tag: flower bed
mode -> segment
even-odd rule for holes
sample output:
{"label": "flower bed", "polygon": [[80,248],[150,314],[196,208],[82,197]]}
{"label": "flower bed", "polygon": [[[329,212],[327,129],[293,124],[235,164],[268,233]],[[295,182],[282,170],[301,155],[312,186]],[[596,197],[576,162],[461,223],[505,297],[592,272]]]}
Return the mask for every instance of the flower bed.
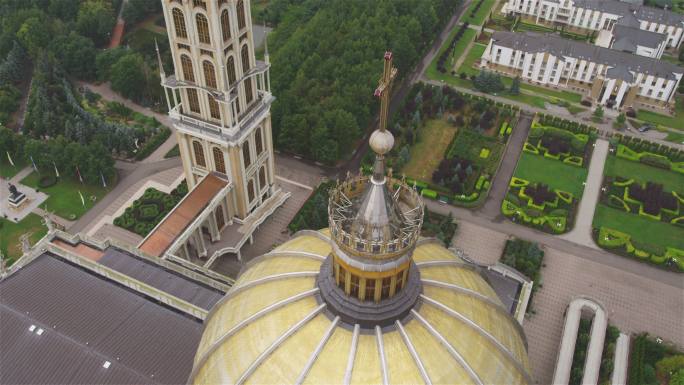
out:
{"label": "flower bed", "polygon": [[335,181],[321,182],[288,225],[288,229],[293,233],[306,229],[317,230],[328,227],[328,192],[330,188],[334,187]]}
{"label": "flower bed", "polygon": [[609,156],[606,165],[602,191],[593,224],[593,234],[598,245],[617,254],[647,262],[673,270],[684,272],[684,197],[684,191],[678,191],[684,184],[684,176],[676,171],[677,165],[682,163],[682,151],[649,142],[618,137],[612,141],[611,151],[614,155]]}
{"label": "flower bed", "polygon": [[573,224],[577,206],[582,193],[587,174],[587,167],[596,133],[594,128],[559,119],[542,116],[533,122],[515,172],[509,184],[509,190],[501,206],[502,213],[512,220],[554,234],[560,234],[569,231]]}
{"label": "flower bed", "polygon": [[509,191],[502,203],[502,213],[514,221],[552,233],[559,234],[567,231],[568,223],[574,218],[575,204],[576,199],[571,193],[559,190],[550,189],[546,184],[534,183],[519,178],[513,177],[509,186]]}
{"label": "flower bed", "polygon": [[[517,109],[484,99],[474,98],[458,93],[448,87],[437,87],[417,85],[410,91],[392,125],[396,139],[395,150],[390,155],[388,164],[406,174],[410,183],[418,182],[417,187],[425,197],[462,206],[471,207],[481,204],[489,191],[491,179],[498,169],[506,143],[514,128],[517,117]],[[444,126],[440,131],[435,129],[435,122],[448,125],[450,141],[447,146]],[[422,148],[423,153],[428,140],[434,142],[434,147],[428,149],[426,154],[418,153],[417,149]],[[423,138],[427,130],[433,135],[429,138]],[[438,141],[435,135],[443,139]]]}
{"label": "flower bed", "polygon": [[183,182],[175,189],[169,195],[153,188],[148,188],[140,198],[134,201],[132,205],[126,209],[124,213],[113,221],[114,225],[121,227],[144,237],[152,231],[157,224],[161,222],[164,218],[182,199],[188,192],[187,184]]}

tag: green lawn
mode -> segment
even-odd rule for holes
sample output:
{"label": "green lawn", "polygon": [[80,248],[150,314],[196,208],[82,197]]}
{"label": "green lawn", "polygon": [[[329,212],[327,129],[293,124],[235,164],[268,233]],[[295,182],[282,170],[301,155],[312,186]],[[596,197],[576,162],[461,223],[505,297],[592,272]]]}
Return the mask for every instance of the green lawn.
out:
{"label": "green lawn", "polygon": [[[39,188],[39,190],[49,195],[49,198],[43,203],[42,207],[65,219],[70,220],[77,219],[91,208],[114,187],[114,181],[110,181],[107,188],[97,185],[81,184],[78,180],[74,180],[70,178],[60,178],[57,184],[47,188]],[[28,187],[38,188],[39,177],[37,173],[33,172],[20,182]],[[79,195],[79,190],[85,199],[85,205],[84,207]],[[90,199],[94,196],[95,200]]]}
{"label": "green lawn", "polygon": [[0,176],[6,179],[10,179],[25,167],[27,166],[24,161],[17,159],[13,159],[15,166],[12,166],[7,159],[4,153],[4,157],[0,158]]}
{"label": "green lawn", "polygon": [[30,237],[31,244],[33,244],[42,238],[47,231],[46,227],[41,223],[42,218],[35,214],[30,214],[17,224],[0,217],[0,249],[4,255],[10,259],[10,263],[22,256],[21,255],[20,236],[25,233],[33,233]]}
{"label": "green lawn", "polygon": [[494,4],[495,4],[496,0],[484,0],[476,13],[474,17],[470,17],[472,11],[475,7],[479,0],[473,0],[469,7],[463,15],[462,18],[463,21],[468,21],[472,25],[476,25],[480,26],[484,23],[484,19],[488,16],[491,11]]}
{"label": "green lawn", "polygon": [[644,110],[637,110],[637,119],[659,125],[662,125],[680,130],[684,130],[684,98],[680,97],[676,97],[676,108],[674,117]]}
{"label": "green lawn", "polygon": [[675,143],[680,144],[684,144],[684,133],[679,133],[669,132],[665,140]]}
{"label": "green lawn", "polygon": [[461,65],[456,72],[458,74],[465,73],[469,75],[476,75],[481,71],[478,69],[473,67],[476,61],[480,59],[485,51],[487,46],[479,43],[475,43],[467,53],[465,58]]}
{"label": "green lawn", "polygon": [[419,132],[418,142],[413,145],[411,149],[411,157],[409,161],[402,169],[402,173],[414,179],[431,182],[433,172],[436,170],[442,160],[447,149],[458,129],[450,124],[444,119],[434,119],[428,121],[425,125]]}
{"label": "green lawn", "polygon": [[641,183],[649,182],[662,183],[666,191],[676,191],[684,194],[684,175],[674,172],[646,165],[641,163],[619,158],[616,156],[608,156],[604,170],[604,174],[610,176],[619,176],[632,178]]}
{"label": "green lawn", "polygon": [[[462,56],[467,47],[474,39],[477,32],[472,29],[466,29],[463,35],[456,44],[452,53],[447,60],[446,68],[450,68],[453,64],[453,60]],[[458,26],[453,29],[438,53],[428,67],[426,73],[429,78],[438,79],[442,76],[451,75],[440,73],[437,69],[437,63],[441,55],[448,47],[459,28]]]}
{"label": "green lawn", "polygon": [[656,221],[599,204],[596,211],[593,222],[593,227],[599,227],[603,226],[630,234],[633,240],[638,243],[656,245],[663,247],[667,246],[684,249],[684,231],[682,228],[663,222]]}
{"label": "green lawn", "polygon": [[581,196],[584,189],[583,183],[586,179],[588,171],[584,168],[565,164],[560,161],[546,158],[541,156],[523,152],[516,168],[514,176],[533,182],[538,182],[546,184],[552,188],[558,189],[572,193],[578,200]]}

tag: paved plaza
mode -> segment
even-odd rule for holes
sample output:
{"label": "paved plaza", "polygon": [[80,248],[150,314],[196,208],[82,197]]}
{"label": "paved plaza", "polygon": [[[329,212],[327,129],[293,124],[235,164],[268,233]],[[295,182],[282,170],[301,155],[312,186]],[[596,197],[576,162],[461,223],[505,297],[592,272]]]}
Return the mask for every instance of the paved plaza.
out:
{"label": "paved plaza", "polygon": [[542,271],[542,285],[533,297],[531,307],[537,312],[523,322],[523,326],[527,336],[529,347],[529,356],[535,380],[539,383],[546,384],[551,382],[561,338],[565,309],[573,299],[579,296],[587,296],[600,302],[607,311],[609,324],[616,326],[624,333],[633,333],[646,332],[672,342],[680,346],[684,346],[684,325],[681,321],[684,317],[684,297],[681,289],[612,267],[553,249],[546,249],[544,262],[545,266]]}
{"label": "paved plaza", "polygon": [[487,265],[495,264],[500,258],[506,242],[509,236],[498,231],[482,227],[473,223],[461,221],[458,221],[458,229],[452,240],[451,246],[464,251],[468,257],[480,263]]}

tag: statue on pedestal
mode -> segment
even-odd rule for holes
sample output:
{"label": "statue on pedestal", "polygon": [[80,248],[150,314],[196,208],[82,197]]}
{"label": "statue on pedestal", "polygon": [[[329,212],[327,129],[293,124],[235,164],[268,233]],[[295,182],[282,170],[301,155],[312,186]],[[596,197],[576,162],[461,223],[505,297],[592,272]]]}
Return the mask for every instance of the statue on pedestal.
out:
{"label": "statue on pedestal", "polygon": [[8,199],[11,206],[15,207],[15,208],[21,205],[26,199],[26,195],[18,190],[16,186],[10,183],[9,184],[9,190],[10,194]]}

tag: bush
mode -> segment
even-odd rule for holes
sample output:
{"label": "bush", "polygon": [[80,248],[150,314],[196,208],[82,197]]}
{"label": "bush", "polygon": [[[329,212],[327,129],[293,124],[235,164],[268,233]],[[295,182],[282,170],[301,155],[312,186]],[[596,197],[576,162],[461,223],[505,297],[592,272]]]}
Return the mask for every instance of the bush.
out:
{"label": "bush", "polygon": [[670,160],[666,157],[659,155],[646,153],[641,155],[639,159],[640,162],[651,166],[668,170],[672,169],[671,168],[671,164]]}
{"label": "bush", "polygon": [[170,137],[171,131],[166,127],[162,127],[156,134],[146,140],[142,148],[137,151],[135,158],[137,160],[142,160],[151,154],[162,144]]}
{"label": "bush", "polygon": [[295,232],[306,229],[318,230],[329,226],[328,219],[328,193],[330,189],[334,187],[334,181],[321,182],[311,195],[294,217],[292,221],[288,224],[288,228],[291,232]]}
{"label": "bush", "polygon": [[38,185],[41,188],[47,188],[52,186],[56,184],[57,183],[57,179],[55,176],[51,175],[45,175],[39,178]]}

